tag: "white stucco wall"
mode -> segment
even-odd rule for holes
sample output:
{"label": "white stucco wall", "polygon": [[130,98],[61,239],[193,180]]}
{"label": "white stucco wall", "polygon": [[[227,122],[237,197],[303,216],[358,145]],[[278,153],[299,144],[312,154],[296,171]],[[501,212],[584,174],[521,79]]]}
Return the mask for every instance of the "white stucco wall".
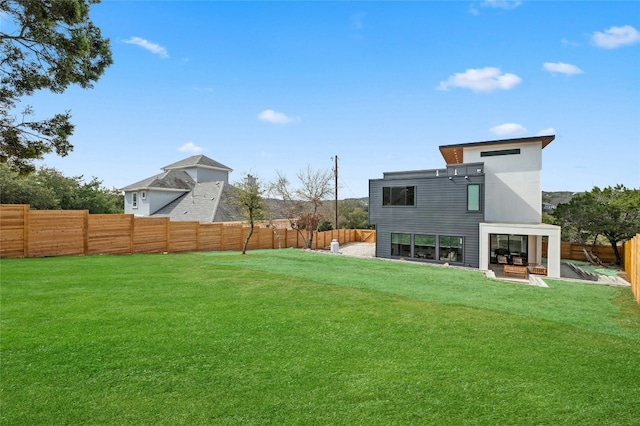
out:
{"label": "white stucco wall", "polygon": [[195,181],[199,183],[221,181],[225,183],[229,183],[229,171],[202,167],[190,167],[182,169]]}
{"label": "white stucco wall", "polygon": [[[133,214],[139,216],[149,216],[149,199],[141,199],[141,191],[133,191],[129,192],[127,191],[124,195],[124,214]],[[137,208],[134,208],[132,204],[133,196],[135,192],[137,195]]]}
{"label": "white stucco wall", "polygon": [[[464,163],[483,162],[485,175],[485,220],[490,222],[517,223],[541,223],[541,206],[542,202],[541,183],[542,148],[541,143],[528,143],[524,144],[513,144],[464,148]],[[515,149],[520,148],[520,154],[481,157],[481,152],[485,151]]]}

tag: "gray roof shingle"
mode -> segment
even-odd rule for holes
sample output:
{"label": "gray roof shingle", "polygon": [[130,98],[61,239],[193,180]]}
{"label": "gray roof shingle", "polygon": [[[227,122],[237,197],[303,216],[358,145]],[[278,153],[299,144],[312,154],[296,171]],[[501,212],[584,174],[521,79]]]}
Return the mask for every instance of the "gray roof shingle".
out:
{"label": "gray roof shingle", "polygon": [[163,167],[163,170],[179,169],[197,166],[201,166],[218,169],[226,170],[230,172],[232,169],[204,155],[195,155]]}
{"label": "gray roof shingle", "polygon": [[153,217],[168,217],[172,220],[177,221],[196,221],[204,223],[242,220],[242,215],[230,202],[230,185],[219,181],[217,182],[207,182],[195,184],[193,190],[187,193],[163,207],[151,215]]}
{"label": "gray roof shingle", "polygon": [[125,187],[120,190],[125,191],[133,191],[143,189],[164,189],[191,190],[195,184],[195,182],[186,172],[179,170],[170,170],[157,175],[145,179]]}

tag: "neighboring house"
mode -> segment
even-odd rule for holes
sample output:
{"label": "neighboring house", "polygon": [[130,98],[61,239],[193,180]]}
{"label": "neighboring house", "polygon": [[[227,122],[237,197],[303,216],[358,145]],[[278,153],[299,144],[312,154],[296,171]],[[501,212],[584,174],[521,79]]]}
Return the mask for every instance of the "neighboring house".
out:
{"label": "neighboring house", "polygon": [[376,226],[376,256],[386,258],[400,258],[472,267],[487,270],[490,263],[497,263],[499,255],[518,257],[529,263],[540,264],[542,260],[542,239],[546,236],[548,243],[547,274],[551,277],[560,277],[560,227],[541,223],[542,196],[540,182],[542,163],[542,149],[555,139],[555,135],[439,146],[446,163],[446,168],[429,170],[385,172],[382,179],[369,180],[369,222]]}
{"label": "neighboring house", "polygon": [[163,172],[159,174],[122,188],[124,192],[124,213],[147,217],[168,217],[176,221],[197,221],[202,223],[215,222],[236,221],[243,220],[242,215],[232,202],[231,186],[229,182],[229,173],[233,170],[228,167],[203,155],[196,155],[166,166],[162,168]]}

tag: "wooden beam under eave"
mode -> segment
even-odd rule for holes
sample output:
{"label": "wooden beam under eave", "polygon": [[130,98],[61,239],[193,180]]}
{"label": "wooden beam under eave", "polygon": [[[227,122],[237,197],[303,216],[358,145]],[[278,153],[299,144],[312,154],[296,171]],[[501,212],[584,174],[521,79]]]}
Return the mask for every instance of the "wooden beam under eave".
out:
{"label": "wooden beam under eave", "polygon": [[447,165],[454,164],[462,164],[464,159],[463,154],[463,148],[447,147],[440,147],[440,150]]}

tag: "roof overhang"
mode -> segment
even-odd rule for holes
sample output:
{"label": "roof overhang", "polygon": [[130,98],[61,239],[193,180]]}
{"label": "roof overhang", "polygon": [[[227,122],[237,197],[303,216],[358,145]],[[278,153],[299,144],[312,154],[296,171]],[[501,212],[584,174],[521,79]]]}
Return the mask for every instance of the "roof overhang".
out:
{"label": "roof overhang", "polygon": [[545,136],[539,136],[523,138],[510,139],[487,141],[450,145],[445,145],[438,147],[447,165],[454,164],[462,164],[464,161],[464,157],[463,153],[465,148],[483,146],[491,146],[512,144],[533,143],[538,142],[542,144],[542,150],[555,139],[555,135],[549,135]]}
{"label": "roof overhang", "polygon": [[122,188],[121,191],[126,192],[149,191],[154,191],[175,192],[190,192],[192,189],[176,188],[159,187],[147,186],[142,187],[130,187]]}

